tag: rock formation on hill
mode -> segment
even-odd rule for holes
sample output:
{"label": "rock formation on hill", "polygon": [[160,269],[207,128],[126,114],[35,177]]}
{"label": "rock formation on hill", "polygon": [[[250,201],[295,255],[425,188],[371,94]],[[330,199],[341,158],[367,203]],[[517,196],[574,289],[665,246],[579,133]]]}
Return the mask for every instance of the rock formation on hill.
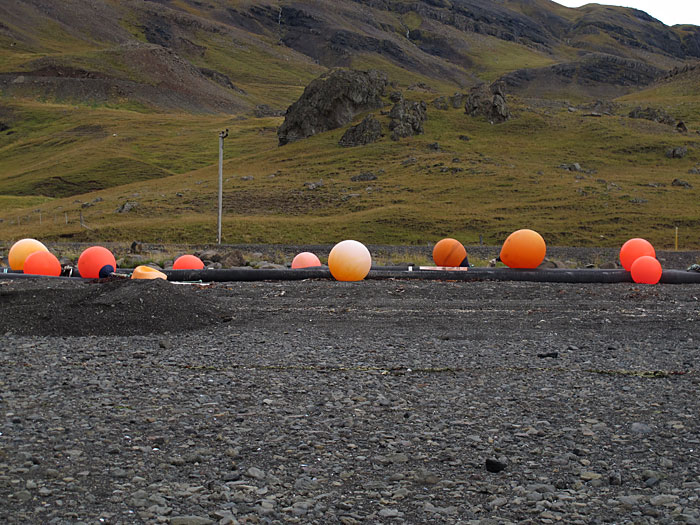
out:
{"label": "rock formation on hill", "polygon": [[350,123],[356,115],[365,111],[382,108],[384,104],[382,100],[388,81],[385,73],[377,71],[361,71],[341,69],[335,69],[310,83],[297,101],[288,108],[284,121],[277,132],[280,146],[301,139],[309,137],[321,132],[339,128]]}
{"label": "rock formation on hill", "polygon": [[505,86],[504,82],[496,82],[489,86],[483,84],[473,87],[467,99],[465,106],[465,112],[471,116],[483,116],[493,123],[504,122],[510,118],[510,112],[506,101]]}
{"label": "rock formation on hill", "polygon": [[389,115],[391,121],[389,127],[392,132],[391,139],[394,140],[423,133],[423,124],[427,117],[427,105],[424,101],[416,102],[410,102],[402,99],[394,105]]}

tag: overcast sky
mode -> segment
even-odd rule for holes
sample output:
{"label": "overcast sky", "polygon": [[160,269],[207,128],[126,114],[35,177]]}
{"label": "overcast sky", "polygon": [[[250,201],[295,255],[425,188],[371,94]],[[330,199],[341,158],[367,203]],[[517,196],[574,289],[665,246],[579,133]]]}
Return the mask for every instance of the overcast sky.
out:
{"label": "overcast sky", "polygon": [[689,24],[700,25],[700,0],[620,0],[614,1],[600,0],[593,2],[589,1],[567,0],[554,0],[558,3],[570,7],[578,7],[586,4],[593,3],[631,7],[644,11],[667,25],[684,24]]}

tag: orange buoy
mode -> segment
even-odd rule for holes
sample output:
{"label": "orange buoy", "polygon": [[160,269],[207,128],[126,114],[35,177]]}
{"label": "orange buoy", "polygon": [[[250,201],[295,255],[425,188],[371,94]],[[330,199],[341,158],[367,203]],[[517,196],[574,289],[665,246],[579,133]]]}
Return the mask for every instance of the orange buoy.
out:
{"label": "orange buoy", "polygon": [[196,256],[187,254],[181,256],[176,259],[173,265],[173,270],[200,270],[204,269],[204,264],[202,260]]}
{"label": "orange buoy", "polygon": [[526,268],[530,269],[537,268],[544,260],[546,253],[546,244],[542,236],[538,233],[529,229],[522,229],[512,233],[506,240],[503,245],[500,254],[500,260],[510,268]]}
{"label": "orange buoy", "polygon": [[140,265],[135,268],[131,275],[131,279],[162,279],[167,280],[167,276],[163,273],[156,269],[145,265]]}
{"label": "orange buoy", "polygon": [[630,271],[632,266],[636,259],[642,256],[649,256],[655,259],[655,250],[652,244],[647,240],[640,238],[634,238],[625,242],[620,249],[620,262],[625,270]]}
{"label": "orange buoy", "polygon": [[23,270],[25,261],[29,255],[35,252],[40,251],[49,252],[45,245],[36,239],[26,238],[27,239],[22,239],[13,244],[8,255],[8,261],[11,269],[16,271]]}
{"label": "orange buoy", "polygon": [[369,250],[360,242],[353,240],[344,240],[334,246],[329,255],[328,260],[328,265],[331,273],[336,280],[341,281],[359,281],[364,279],[370,271],[371,265],[371,256]]}
{"label": "orange buoy", "polygon": [[310,252],[301,252],[295,256],[292,262],[291,267],[293,269],[298,269],[314,267],[320,267],[321,263],[318,257],[314,254]]}
{"label": "orange buoy", "polygon": [[630,272],[634,282],[640,284],[657,284],[660,280],[663,272],[660,262],[654,257],[645,255],[640,257],[639,257],[632,263]]}
{"label": "orange buoy", "polygon": [[451,238],[446,238],[441,240],[434,246],[432,255],[435,265],[449,267],[457,267],[462,265],[467,258],[467,253],[465,248],[462,243],[455,239]]}
{"label": "orange buoy", "polygon": [[116,270],[116,261],[113,254],[106,248],[99,246],[93,246],[83,251],[78,260],[78,270],[82,278],[103,278],[107,277]]}
{"label": "orange buoy", "polygon": [[49,251],[37,251],[29,254],[24,262],[23,272],[27,274],[49,276],[61,276],[61,265],[57,257]]}

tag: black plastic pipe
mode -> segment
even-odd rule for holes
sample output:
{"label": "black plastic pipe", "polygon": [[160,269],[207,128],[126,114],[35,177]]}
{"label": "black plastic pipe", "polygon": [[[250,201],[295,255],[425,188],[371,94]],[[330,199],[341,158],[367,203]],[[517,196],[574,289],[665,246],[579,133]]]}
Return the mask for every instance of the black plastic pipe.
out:
{"label": "black plastic pipe", "polygon": [[[594,269],[522,269],[473,267],[467,270],[422,270],[417,267],[376,267],[369,272],[367,279],[399,279],[467,281],[516,281],[570,283],[632,283],[631,273],[621,269],[608,270]],[[324,267],[312,269],[256,269],[244,268],[201,270],[161,270],[170,281],[193,282],[267,281],[317,279],[333,279],[330,271]],[[700,284],[700,272],[677,270],[664,270],[660,282],[664,284]],[[11,271],[6,273],[0,272],[0,279],[35,278],[43,276],[28,275]],[[76,270],[71,278],[80,277]]]}

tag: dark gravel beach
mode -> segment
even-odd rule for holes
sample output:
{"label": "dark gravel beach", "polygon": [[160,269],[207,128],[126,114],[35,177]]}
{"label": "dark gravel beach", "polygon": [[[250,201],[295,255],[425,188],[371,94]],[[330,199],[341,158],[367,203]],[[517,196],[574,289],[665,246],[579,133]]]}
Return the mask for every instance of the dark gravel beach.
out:
{"label": "dark gravel beach", "polygon": [[700,373],[700,285],[568,284],[493,282],[430,282],[391,280],[344,283],[323,280],[180,285],[159,281],[82,282],[69,280],[0,280],[0,520],[4,523],[165,523],[184,525],[215,523],[477,523],[700,523]]}

